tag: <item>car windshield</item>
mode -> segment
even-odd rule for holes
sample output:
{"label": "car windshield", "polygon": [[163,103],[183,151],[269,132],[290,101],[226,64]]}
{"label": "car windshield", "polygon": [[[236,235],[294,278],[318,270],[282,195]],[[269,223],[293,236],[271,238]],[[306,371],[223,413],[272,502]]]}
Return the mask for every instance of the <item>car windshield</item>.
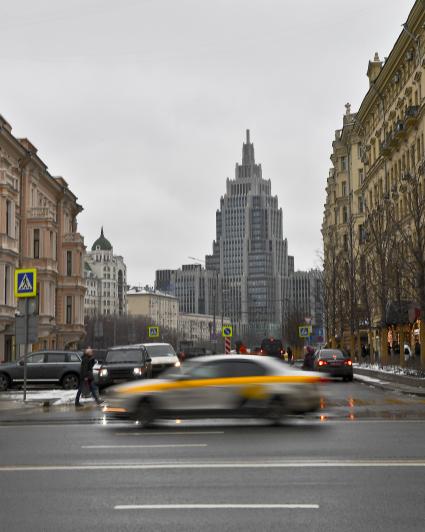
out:
{"label": "car windshield", "polygon": [[175,356],[176,354],[172,346],[168,344],[163,344],[165,345],[147,345],[145,346],[149,355],[151,358],[158,357],[171,356]]}
{"label": "car windshield", "polygon": [[106,359],[106,363],[109,364],[132,363],[142,363],[142,355],[140,349],[121,349],[119,350],[108,351]]}
{"label": "car windshield", "polygon": [[338,350],[321,350],[319,354],[319,358],[324,359],[335,359],[333,358],[342,359],[349,358],[349,356]]}

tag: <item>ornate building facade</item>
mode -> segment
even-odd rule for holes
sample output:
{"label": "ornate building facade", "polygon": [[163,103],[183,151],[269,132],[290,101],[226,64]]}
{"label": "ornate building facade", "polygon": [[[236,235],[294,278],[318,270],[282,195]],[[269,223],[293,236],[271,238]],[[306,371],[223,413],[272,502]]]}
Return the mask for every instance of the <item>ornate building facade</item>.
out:
{"label": "ornate building facade", "polygon": [[360,343],[368,343],[372,353],[386,363],[394,351],[393,346],[420,340],[423,366],[425,363],[425,326],[419,316],[425,314],[425,168],[424,145],[425,119],[424,87],[425,49],[425,12],[422,1],[416,1],[389,56],[382,61],[376,53],[368,67],[369,89],[356,113],[352,113],[348,105],[342,128],[336,132],[331,159],[333,164],[327,181],[326,198],[322,230],[324,243],[326,322],[329,336],[334,344],[343,343],[355,352],[360,352]]}
{"label": "ornate building facade", "polygon": [[15,341],[15,316],[17,304],[13,288],[15,268],[37,268],[37,304],[39,324],[38,341],[32,346],[33,350],[43,348],[75,348],[84,335],[84,302],[85,286],[83,272],[84,239],[77,231],[77,217],[82,208],[63,177],[54,177],[47,171],[47,165],[38,157],[36,147],[27,139],[19,139],[14,136],[10,124],[0,115],[0,329],[0,360],[12,360],[19,354]]}
{"label": "ornate building facade", "polygon": [[104,231],[102,226],[100,236],[94,243],[90,251],[86,253],[84,272],[87,291],[85,299],[85,315],[89,317],[108,315],[122,316],[127,314],[127,289],[126,266],[122,256],[114,255],[112,246],[108,239],[104,236]]}

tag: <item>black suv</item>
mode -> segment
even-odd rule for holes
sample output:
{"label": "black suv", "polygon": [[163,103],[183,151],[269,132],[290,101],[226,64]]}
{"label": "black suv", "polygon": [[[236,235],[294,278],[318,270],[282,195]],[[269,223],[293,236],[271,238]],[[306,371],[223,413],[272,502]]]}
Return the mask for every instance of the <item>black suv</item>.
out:
{"label": "black suv", "polygon": [[281,340],[272,338],[267,338],[262,341],[261,346],[261,354],[281,358],[284,353],[284,349]]}
{"label": "black suv", "polygon": [[150,378],[152,375],[152,370],[151,359],[145,347],[140,343],[135,345],[115,347],[108,349],[105,360],[99,366],[94,368],[94,380],[100,388],[126,381],[137,379]]}
{"label": "black suv", "polygon": [[[81,356],[82,352],[58,351],[39,351],[31,353],[27,356],[27,382],[31,384],[59,384],[65,389],[78,389],[80,374]],[[24,356],[16,361],[3,363],[0,364],[0,391],[4,391],[13,385],[19,385],[23,383],[24,377]]]}

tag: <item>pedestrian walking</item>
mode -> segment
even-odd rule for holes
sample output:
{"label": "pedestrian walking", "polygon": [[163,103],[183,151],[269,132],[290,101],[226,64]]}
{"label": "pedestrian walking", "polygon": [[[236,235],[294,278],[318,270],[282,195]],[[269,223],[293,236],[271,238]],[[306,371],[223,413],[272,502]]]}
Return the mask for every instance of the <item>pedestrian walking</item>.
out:
{"label": "pedestrian walking", "polygon": [[314,350],[311,346],[307,346],[305,349],[305,353],[303,365],[303,369],[308,370],[313,370],[314,368]]}
{"label": "pedestrian walking", "polygon": [[93,355],[93,350],[89,347],[85,349],[82,359],[80,371],[80,378],[79,387],[75,399],[75,406],[78,407],[82,406],[80,402],[80,397],[85,387],[88,387],[94,399],[99,406],[102,402],[99,397],[98,391],[94,383],[93,374],[93,367],[96,361]]}
{"label": "pedestrian walking", "polygon": [[414,349],[415,357],[420,358],[421,354],[421,347],[418,339],[416,339]]}
{"label": "pedestrian walking", "polygon": [[286,349],[288,359],[288,363],[292,365],[293,363],[293,354],[292,350],[290,346],[287,346],[287,351]]}

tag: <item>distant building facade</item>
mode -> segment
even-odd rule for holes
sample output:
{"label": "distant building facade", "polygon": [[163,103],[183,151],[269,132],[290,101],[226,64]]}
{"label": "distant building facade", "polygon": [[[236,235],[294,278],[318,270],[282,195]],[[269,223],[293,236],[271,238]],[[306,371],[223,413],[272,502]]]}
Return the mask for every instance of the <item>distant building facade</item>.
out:
{"label": "distant building facade", "polygon": [[323,328],[324,324],[323,282],[323,273],[319,270],[314,269],[307,271],[295,271],[288,279],[288,291],[290,299],[290,313],[298,315],[312,325],[318,328]]}
{"label": "distant building facade", "polygon": [[54,177],[48,172],[46,164],[38,157],[36,147],[27,139],[19,139],[14,136],[10,124],[0,115],[0,287],[0,360],[12,360],[19,354],[15,339],[15,315],[17,304],[13,289],[15,268],[37,268],[37,302],[39,321],[38,341],[32,346],[32,350],[39,349],[75,348],[84,336],[84,304],[85,286],[83,272],[84,239],[77,231],[77,217],[82,208],[63,177]]}
{"label": "distant building facade", "polygon": [[221,307],[221,298],[218,272],[207,270],[199,264],[189,264],[175,270],[156,270],[155,288],[173,295],[178,299],[180,312],[186,313],[219,315]]}
{"label": "distant building facade", "polygon": [[128,315],[145,316],[151,320],[151,324],[156,326],[165,327],[173,331],[177,331],[179,304],[177,298],[171,295],[157,291],[152,288],[133,287],[127,291],[128,309]]}
{"label": "distant building facade", "polygon": [[282,332],[286,298],[284,280],[288,275],[287,240],[283,238],[282,211],[278,205],[278,197],[271,195],[271,181],[263,179],[261,165],[255,163],[254,150],[248,129],[242,152],[242,165],[236,164],[235,179],[227,179],[225,195],[220,199],[220,207],[216,214],[216,238],[214,242],[212,255],[206,255],[206,269],[217,272],[221,281],[221,291],[223,295],[223,312],[229,315],[237,335],[245,338],[250,336],[258,340],[269,334],[280,336]]}
{"label": "distant building facade", "polygon": [[127,314],[127,297],[126,293],[127,289],[126,265],[122,256],[114,255],[112,246],[108,239],[104,236],[104,232],[102,227],[100,236],[94,243],[90,251],[86,253],[85,258],[84,273],[86,286],[87,290],[85,298],[85,315],[89,317],[107,315],[122,316]]}

